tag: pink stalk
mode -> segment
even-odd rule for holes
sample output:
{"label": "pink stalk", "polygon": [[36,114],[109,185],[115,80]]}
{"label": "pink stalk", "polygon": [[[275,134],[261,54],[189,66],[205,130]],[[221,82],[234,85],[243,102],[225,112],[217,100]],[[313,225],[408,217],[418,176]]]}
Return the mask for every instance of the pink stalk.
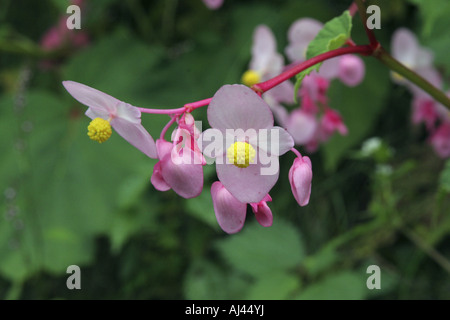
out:
{"label": "pink stalk", "polygon": [[373,53],[373,48],[369,45],[357,45],[359,46],[345,47],[336,49],[319,55],[305,61],[289,69],[277,76],[264,82],[257,84],[253,85],[252,89],[257,92],[263,93],[291,78],[310,67],[315,65],[328,59],[346,54],[357,53],[364,55],[369,55]]}
{"label": "pink stalk", "polygon": [[171,118],[171,119],[165,126],[162,130],[160,135],[160,139],[164,140],[164,137],[166,133],[170,127],[177,119],[177,117],[175,116]]}
{"label": "pink stalk", "polygon": [[295,154],[296,154],[298,158],[302,158],[302,156],[298,150],[294,148],[289,149]]}

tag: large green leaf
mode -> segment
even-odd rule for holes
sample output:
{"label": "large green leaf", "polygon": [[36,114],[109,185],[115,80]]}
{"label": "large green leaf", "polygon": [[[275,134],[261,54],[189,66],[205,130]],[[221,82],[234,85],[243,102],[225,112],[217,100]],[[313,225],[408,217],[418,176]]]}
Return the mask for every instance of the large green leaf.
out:
{"label": "large green leaf", "polygon": [[218,247],[221,253],[230,265],[238,270],[256,277],[267,275],[275,271],[281,271],[296,267],[300,264],[304,257],[304,248],[298,231],[291,225],[277,217],[270,228],[264,228],[256,223],[249,223],[240,233],[219,242]]}
{"label": "large green leaf", "polygon": [[[0,100],[3,120],[0,125],[0,132],[5,132],[8,139],[1,141],[1,149],[6,156],[2,158],[0,169],[0,189],[14,191],[17,195],[9,201],[8,207],[15,208],[16,212],[7,223],[0,224],[2,239],[0,250],[2,257],[0,264],[0,272],[10,278],[18,281],[22,280],[32,272],[43,269],[62,274],[70,264],[82,265],[92,260],[95,237],[108,231],[113,222],[113,214],[123,200],[117,195],[123,183],[129,176],[138,172],[142,174],[142,167],[147,165],[148,179],[151,173],[152,164],[146,156],[123,140],[116,132],[108,142],[101,145],[88,139],[85,127],[90,120],[83,116],[77,116],[78,111],[71,110],[72,103],[68,103],[49,93],[34,90],[26,95],[24,109],[19,113],[12,112],[14,103],[11,98],[5,97]],[[21,141],[21,147],[17,149],[17,141]]]}
{"label": "large green leaf", "polygon": [[353,272],[343,271],[338,273],[329,275],[329,276],[322,280],[312,284],[304,289],[296,298],[300,300],[360,300],[365,298],[369,291],[366,286],[366,280],[365,275],[361,275]]}

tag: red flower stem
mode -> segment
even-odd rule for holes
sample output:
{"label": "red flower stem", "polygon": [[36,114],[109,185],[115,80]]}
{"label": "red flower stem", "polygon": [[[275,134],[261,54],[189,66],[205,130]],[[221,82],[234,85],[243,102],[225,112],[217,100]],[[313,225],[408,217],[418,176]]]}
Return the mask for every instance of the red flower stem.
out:
{"label": "red flower stem", "polygon": [[363,4],[364,0],[355,0],[355,2],[358,8],[359,14],[361,18],[367,36],[370,42],[370,44],[374,50],[378,47],[380,46],[380,45],[374,34],[372,30],[367,27],[367,13],[366,11],[367,9],[364,3]]}
{"label": "red flower stem", "polygon": [[211,103],[212,98],[207,98],[209,99],[206,99],[190,103],[184,105],[184,106],[187,110],[189,112],[200,107],[204,106],[209,105],[210,101]]}
{"label": "red flower stem", "polygon": [[289,69],[277,76],[264,82],[253,85],[252,89],[258,93],[263,93],[285,81],[293,77],[299,73],[305,70],[314,65],[329,59],[339,56],[347,54],[352,54],[371,55],[373,52],[373,48],[369,45],[359,45],[357,46],[345,47],[326,52],[305,61]]}

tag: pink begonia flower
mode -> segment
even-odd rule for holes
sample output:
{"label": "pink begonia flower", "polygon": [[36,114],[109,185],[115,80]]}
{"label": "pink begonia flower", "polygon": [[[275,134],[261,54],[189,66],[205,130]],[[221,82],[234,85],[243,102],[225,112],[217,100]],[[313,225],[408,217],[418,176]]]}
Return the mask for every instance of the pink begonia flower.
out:
{"label": "pink begonia flower", "polygon": [[[251,50],[251,59],[249,65],[249,69],[242,75],[242,83],[250,87],[255,84],[269,79],[279,74],[283,71],[284,59],[282,55],[277,52],[277,47],[276,40],[270,28],[265,25],[258,25],[253,32],[253,40]],[[285,83],[278,85],[281,86],[286,85],[287,81]]]}
{"label": "pink begonia flower", "polygon": [[[392,56],[407,67],[421,74],[421,72],[432,67],[433,59],[433,53],[428,49],[421,47],[414,33],[405,28],[398,28],[392,36],[391,45]],[[393,81],[400,84],[405,84],[409,82],[406,79],[396,73],[391,73],[391,77]]]}
{"label": "pink begonia flower", "polygon": [[425,123],[427,130],[433,130],[436,122],[439,117],[438,111],[436,106],[437,104],[433,99],[420,95],[413,98],[412,107],[412,122],[415,124]]}
{"label": "pink begonia flower", "polygon": [[312,165],[310,159],[306,156],[301,157],[297,157],[294,161],[292,166],[289,172],[289,179],[291,187],[292,192],[296,200],[300,206],[306,206],[309,202],[311,192],[312,172]]}
{"label": "pink begonia flower", "polygon": [[87,34],[81,30],[68,30],[66,23],[66,17],[61,17],[57,25],[51,28],[45,33],[40,42],[41,46],[44,50],[56,50],[66,46],[70,48],[81,48],[87,46],[89,43],[89,38]]}
{"label": "pink begonia flower", "polygon": [[77,100],[81,103],[89,107],[85,114],[91,119],[95,119],[99,118],[108,121],[113,128],[127,141],[135,147],[151,158],[157,158],[156,144],[151,136],[141,124],[141,113],[139,109],[127,103],[121,101],[107,94],[83,84],[72,81],[63,81],[64,88]]}
{"label": "pink begonia flower", "polygon": [[291,149],[294,144],[292,137],[284,128],[274,127],[273,116],[268,104],[251,89],[244,85],[223,85],[215,94],[211,101],[207,110],[208,121],[212,128],[202,132],[202,149],[205,155],[211,158],[215,158],[217,175],[220,181],[233,196],[243,203],[258,203],[267,195],[278,179],[279,173],[279,162],[278,157]]}
{"label": "pink begonia flower", "polygon": [[185,198],[192,198],[198,196],[201,192],[203,188],[203,164],[193,161],[193,156],[194,150],[188,147],[184,147],[179,150],[175,147],[173,143],[161,139],[157,139],[156,144],[159,160],[154,167],[151,182],[155,188],[160,191],[165,191],[172,189],[179,195]]}
{"label": "pink begonia flower", "polygon": [[[240,201],[227,190],[220,181],[215,181],[211,187],[211,193],[215,215],[221,229],[227,233],[231,234],[239,232],[243,227],[245,222],[247,209],[247,204]],[[272,200],[270,196],[266,195],[259,203],[250,203],[251,206],[257,220],[262,226],[267,227],[271,226],[273,221],[272,213],[266,202]]]}
{"label": "pink begonia flower", "polygon": [[339,62],[339,68],[338,77],[342,82],[348,86],[352,87],[356,86],[361,83],[364,77],[365,73],[365,66],[361,58],[355,55],[348,54],[340,57]]}
{"label": "pink begonia flower", "polygon": [[251,51],[252,53],[252,58],[249,65],[250,69],[257,72],[260,77],[260,81],[264,81],[281,73],[284,65],[284,60],[282,55],[277,52],[277,47],[276,40],[270,28],[265,25],[260,25],[256,27],[253,36],[253,42]]}
{"label": "pink begonia flower", "polygon": [[432,135],[430,138],[430,143],[434,149],[437,154],[442,158],[449,158],[450,156],[450,122],[443,122]]}
{"label": "pink begonia flower", "polygon": [[224,0],[203,0],[204,4],[210,9],[212,10],[216,10],[220,8],[223,4]]}
{"label": "pink begonia flower", "polygon": [[337,131],[342,135],[346,135],[348,134],[348,130],[343,121],[342,118],[339,113],[335,110],[328,108],[327,107],[321,121],[321,125],[324,135],[325,133],[325,138],[330,136],[336,131]]}

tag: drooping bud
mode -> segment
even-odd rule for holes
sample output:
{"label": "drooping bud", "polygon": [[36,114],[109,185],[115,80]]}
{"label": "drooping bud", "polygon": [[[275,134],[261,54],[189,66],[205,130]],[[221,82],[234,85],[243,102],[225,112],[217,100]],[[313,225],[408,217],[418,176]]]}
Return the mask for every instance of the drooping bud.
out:
{"label": "drooping bud", "polygon": [[300,206],[306,206],[309,202],[311,192],[312,172],[312,165],[310,159],[306,156],[301,157],[297,157],[294,162],[289,172],[289,180],[291,185],[291,189],[294,196],[296,200]]}

